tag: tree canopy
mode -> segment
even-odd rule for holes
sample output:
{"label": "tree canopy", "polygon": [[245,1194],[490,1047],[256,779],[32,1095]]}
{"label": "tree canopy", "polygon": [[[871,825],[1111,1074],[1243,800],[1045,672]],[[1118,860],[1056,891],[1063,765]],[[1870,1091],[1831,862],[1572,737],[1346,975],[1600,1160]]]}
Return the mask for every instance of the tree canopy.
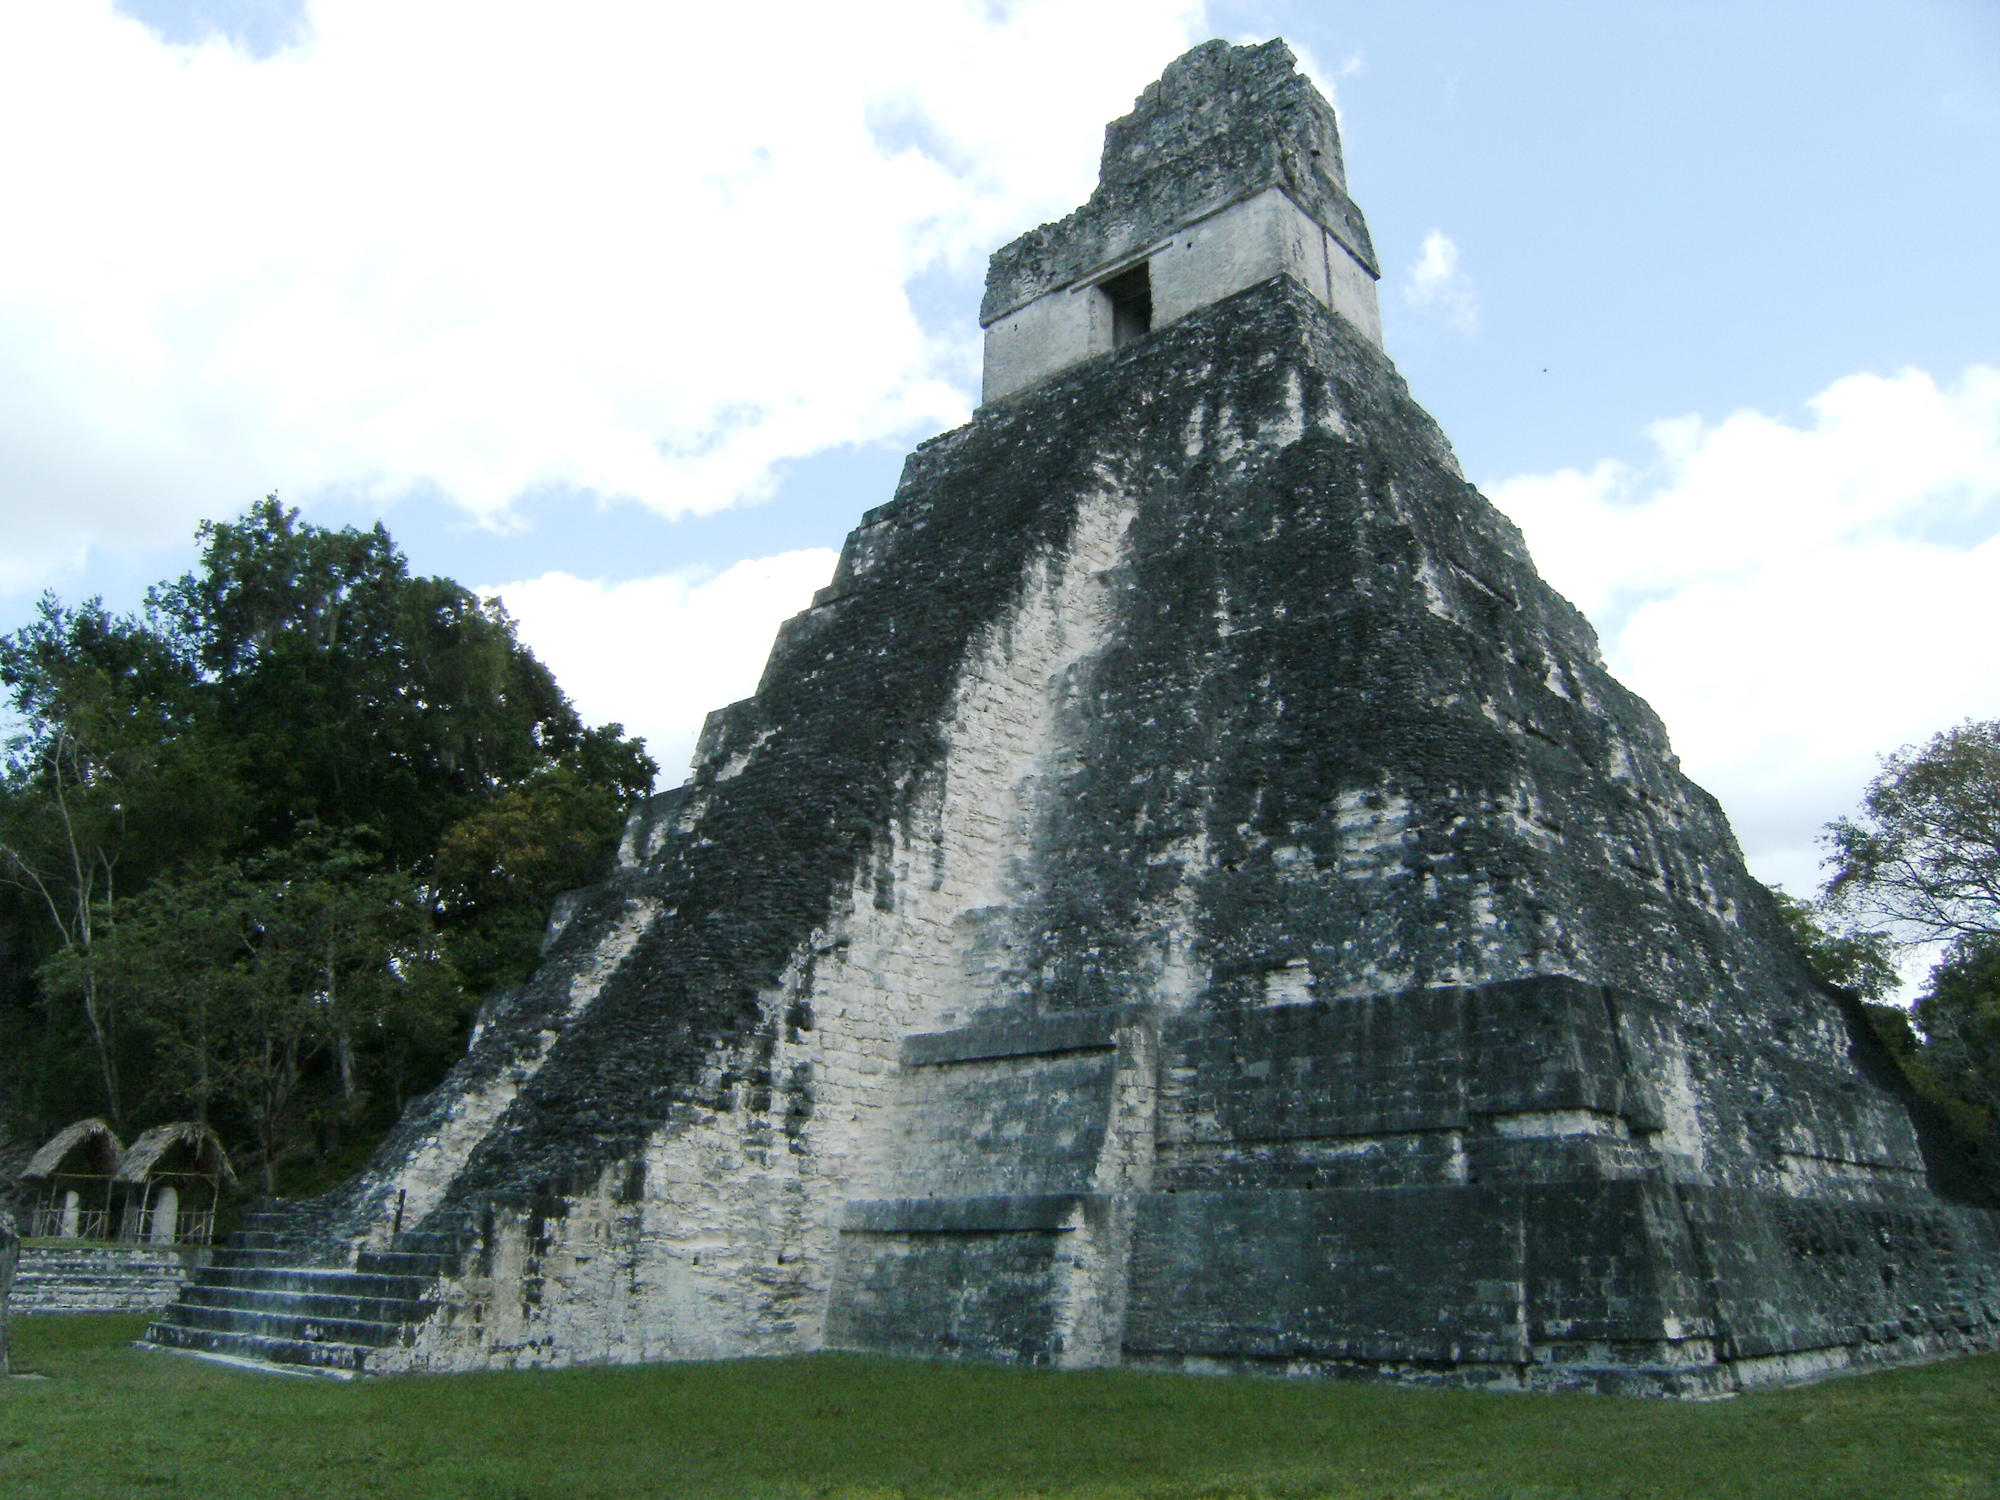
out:
{"label": "tree canopy", "polygon": [[445,579],[414,576],[384,528],[318,528],[269,497],[235,520],[203,524],[197,568],[155,588],[132,616],[44,596],[34,621],[0,639],[0,680],[17,724],[0,763],[0,1060],[0,1084],[31,1127],[99,1111],[118,1119],[195,1111],[275,1163],[327,1124],[383,1119],[443,1068],[456,1032],[484,989],[526,976],[551,897],[603,868],[627,803],[649,787],[656,767],[619,725],[587,727],[500,606]]}
{"label": "tree canopy", "polygon": [[1949,944],[1912,1011],[1924,1039],[1923,1053],[1928,1067],[1957,1103],[1971,1135],[1986,1138],[1991,1156],[2000,1161],[2000,1066],[2000,942],[1985,938],[1961,937]]}
{"label": "tree canopy", "polygon": [[1887,757],[1864,793],[1862,817],[1829,823],[1828,899],[1842,910],[1881,921],[1921,939],[2000,938],[2000,721],[1970,721],[1939,734],[1922,747],[1908,747]]}
{"label": "tree canopy", "polygon": [[1784,921],[1823,979],[1855,992],[1866,1002],[1879,1002],[1893,994],[1900,982],[1892,942],[1886,934],[1838,924],[1815,904],[1773,886],[1772,892]]}
{"label": "tree canopy", "polygon": [[1988,1172],[2000,1181],[2000,721],[1969,721],[1888,756],[1864,791],[1860,815],[1828,824],[1824,911],[1876,927],[1866,938],[1880,951],[1943,944],[1941,955],[1909,1013],[1871,1006],[1878,1028],[1919,1091],[1941,1107],[1965,1141],[1978,1147]]}

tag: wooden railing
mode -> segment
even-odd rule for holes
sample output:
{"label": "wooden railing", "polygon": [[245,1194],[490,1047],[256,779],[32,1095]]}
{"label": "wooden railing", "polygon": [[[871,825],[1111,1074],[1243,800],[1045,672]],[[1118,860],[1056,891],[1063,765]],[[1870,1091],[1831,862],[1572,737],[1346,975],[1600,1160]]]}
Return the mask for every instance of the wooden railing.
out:
{"label": "wooden railing", "polygon": [[38,1206],[33,1215],[31,1234],[36,1237],[106,1240],[111,1238],[110,1212],[106,1209],[82,1209],[67,1210],[60,1204]]}
{"label": "wooden railing", "polygon": [[[183,1245],[206,1245],[211,1242],[215,1217],[213,1211],[184,1210],[177,1213],[174,1221],[172,1243]],[[144,1227],[138,1238],[143,1241],[153,1242],[153,1210],[141,1216]]]}
{"label": "wooden railing", "polygon": [[[67,1210],[59,1203],[36,1206],[29,1217],[28,1236],[38,1238],[115,1241],[137,1244],[154,1243],[157,1210],[147,1209],[125,1215],[115,1234],[110,1210],[101,1208]],[[173,1217],[171,1243],[179,1245],[209,1245],[212,1241],[216,1217],[213,1210],[179,1210]]]}

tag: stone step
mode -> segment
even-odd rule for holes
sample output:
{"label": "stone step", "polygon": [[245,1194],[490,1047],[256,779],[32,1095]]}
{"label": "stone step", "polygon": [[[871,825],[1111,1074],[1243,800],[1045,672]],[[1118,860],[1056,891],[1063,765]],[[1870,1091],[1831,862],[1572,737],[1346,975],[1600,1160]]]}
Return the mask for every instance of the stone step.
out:
{"label": "stone step", "polygon": [[239,1216],[234,1222],[232,1233],[253,1233],[297,1238],[307,1232],[306,1222],[297,1216],[288,1214],[248,1214]]}
{"label": "stone step", "polygon": [[399,1250],[384,1251],[364,1251],[356,1258],[355,1269],[364,1273],[412,1276],[430,1280],[456,1270],[460,1259],[457,1253],[417,1253]]}
{"label": "stone step", "polygon": [[398,1236],[389,1249],[362,1252],[353,1264],[313,1264],[314,1249],[292,1230],[293,1216],[271,1210],[244,1214],[241,1227],[148,1329],[147,1341],[158,1346],[243,1363],[335,1369],[350,1374],[366,1369],[369,1352],[409,1342],[415,1328],[436,1309],[424,1296],[440,1275],[458,1269],[470,1240],[470,1226],[455,1221]]}
{"label": "stone step", "polygon": [[191,1284],[304,1295],[337,1294],[417,1302],[432,1280],[428,1277],[361,1272],[342,1267],[316,1267],[295,1265],[207,1267]]}
{"label": "stone step", "polygon": [[394,1252],[438,1255],[457,1259],[477,1238],[476,1230],[455,1231],[410,1231],[397,1236],[391,1248]]}
{"label": "stone step", "polygon": [[101,1288],[58,1287],[39,1292],[18,1290],[9,1296],[12,1315],[87,1313],[156,1313],[172,1303],[179,1289],[171,1283],[142,1288],[128,1284]]}
{"label": "stone step", "polygon": [[182,1290],[181,1303],[204,1308],[262,1314],[284,1314],[317,1319],[355,1320],[375,1323],[400,1324],[425,1317],[434,1305],[415,1298],[360,1295],[329,1283],[327,1291],[303,1292],[297,1290],[208,1285],[196,1283]]}
{"label": "stone step", "polygon": [[292,1311],[265,1311],[199,1306],[182,1299],[165,1310],[152,1326],[228,1334],[252,1334],[275,1341],[304,1344],[337,1344],[368,1348],[386,1348],[402,1341],[407,1326],[400,1322],[379,1322],[361,1318],[318,1317]]}
{"label": "stone step", "polygon": [[13,1295],[22,1296],[47,1288],[112,1289],[127,1287],[165,1287],[170,1289],[180,1286],[185,1279],[180,1273],[157,1272],[144,1274],[92,1273],[18,1273],[13,1283]]}
{"label": "stone step", "polygon": [[281,1229],[266,1229],[238,1228],[228,1239],[227,1246],[242,1249],[276,1249],[297,1250],[294,1238]]}
{"label": "stone step", "polygon": [[293,1248],[241,1246],[233,1239],[212,1254],[211,1264],[222,1266],[274,1266],[297,1265],[303,1257],[300,1250]]}
{"label": "stone step", "polygon": [[289,1340],[262,1336],[252,1333],[192,1328],[157,1321],[146,1330],[145,1343],[154,1347],[282,1368],[291,1368],[338,1375],[351,1375],[365,1370],[371,1348],[344,1343]]}

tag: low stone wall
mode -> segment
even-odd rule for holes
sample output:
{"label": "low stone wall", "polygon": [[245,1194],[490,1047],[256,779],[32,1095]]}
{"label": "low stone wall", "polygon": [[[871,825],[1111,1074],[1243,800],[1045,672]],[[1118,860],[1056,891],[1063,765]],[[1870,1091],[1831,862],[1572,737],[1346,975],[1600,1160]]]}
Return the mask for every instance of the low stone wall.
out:
{"label": "low stone wall", "polygon": [[207,1252],[136,1246],[79,1246],[23,1244],[10,1299],[11,1312],[16,1316],[50,1313],[105,1312],[150,1312],[165,1307]]}

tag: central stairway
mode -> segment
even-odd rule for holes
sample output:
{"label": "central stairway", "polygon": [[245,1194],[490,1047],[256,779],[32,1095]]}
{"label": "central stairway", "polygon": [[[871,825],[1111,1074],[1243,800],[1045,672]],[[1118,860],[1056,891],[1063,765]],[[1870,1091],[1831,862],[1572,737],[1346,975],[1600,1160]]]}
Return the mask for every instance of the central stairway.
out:
{"label": "central stairway", "polygon": [[351,1264],[314,1264],[310,1248],[288,1229],[294,1218],[281,1210],[246,1213],[239,1229],[185,1285],[144,1336],[149,1345],[208,1358],[344,1379],[378,1366],[381,1352],[409,1345],[416,1329],[438,1306],[428,1295],[440,1275],[458,1266],[469,1237],[460,1231],[398,1233],[389,1250],[361,1252]]}

